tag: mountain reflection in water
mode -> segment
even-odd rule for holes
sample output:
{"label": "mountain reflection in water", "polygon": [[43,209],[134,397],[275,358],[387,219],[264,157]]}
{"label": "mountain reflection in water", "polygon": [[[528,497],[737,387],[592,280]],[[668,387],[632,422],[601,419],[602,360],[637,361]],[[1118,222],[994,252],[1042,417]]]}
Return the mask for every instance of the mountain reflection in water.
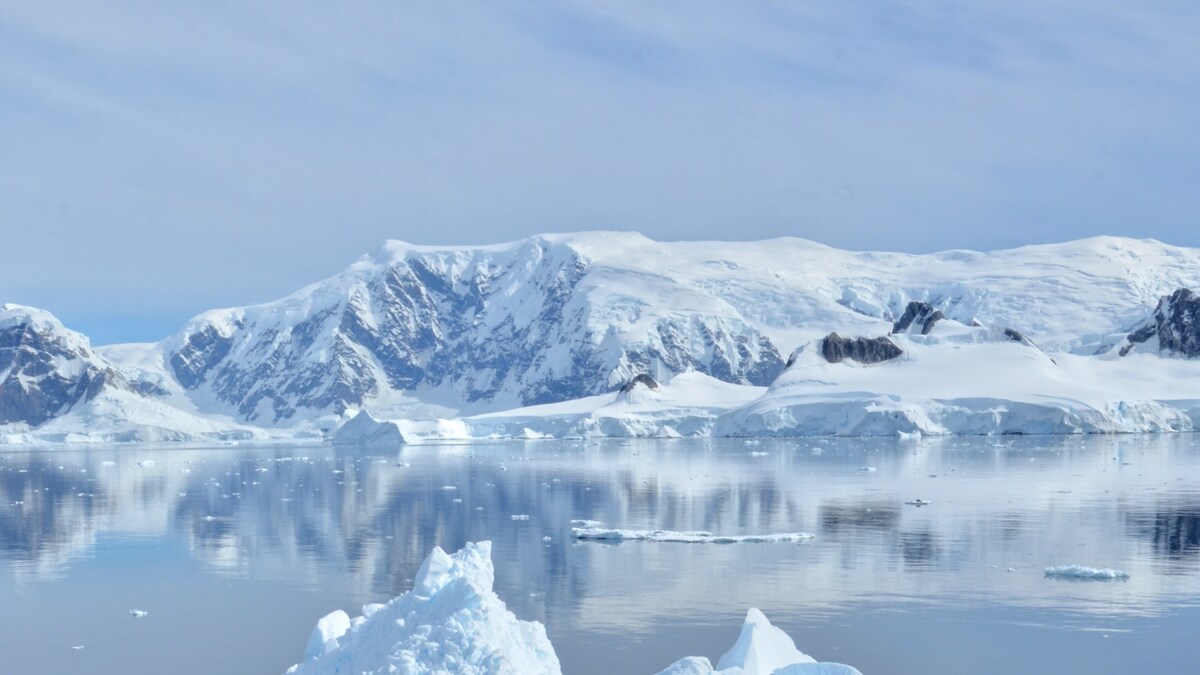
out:
{"label": "mountain reflection in water", "polygon": [[[1139,654],[1162,648],[1157,636],[1193,628],[1200,594],[1200,439],[1191,435],[1162,436],[953,438],[920,440],[840,439],[554,442],[347,451],[326,447],[180,449],[131,447],[50,450],[12,447],[0,450],[0,598],[6,608],[0,629],[32,652],[13,658],[38,672],[126,673],[131,658],[180,672],[278,672],[299,658],[312,620],[335,607],[350,609],[404,592],[429,548],[456,549],[468,540],[493,540],[498,592],[519,616],[545,621],[568,673],[650,672],[687,653],[718,652],[748,606],[759,606],[819,658],[850,662],[865,672],[954,672],[956,662],[976,673],[1009,672],[976,664],[981,631],[994,630],[996,643],[1036,639],[1022,625],[1052,626],[1058,637],[1039,646],[1065,663],[1057,672],[1099,672],[1127,657],[1195,663],[1200,657],[1193,642],[1175,645],[1173,654]],[[709,545],[574,542],[570,521],[581,517],[628,529],[704,530],[726,535],[807,531],[817,535],[810,543]],[[110,617],[128,609],[106,594],[125,585],[171,595],[134,629]],[[1044,579],[1042,568],[1060,563],[1112,567],[1131,573],[1128,582],[1070,584]],[[229,618],[234,604],[259,593],[288,610],[259,618],[250,628]],[[910,654],[913,618],[939,623],[941,659]],[[69,652],[64,643],[121,641],[130,630],[158,631],[153,645]],[[1090,647],[1095,626],[1130,636],[1112,653]],[[170,660],[184,641],[201,641],[192,671]],[[41,622],[66,611],[82,617],[75,633]],[[166,630],[184,606],[194,627],[184,636]]]}

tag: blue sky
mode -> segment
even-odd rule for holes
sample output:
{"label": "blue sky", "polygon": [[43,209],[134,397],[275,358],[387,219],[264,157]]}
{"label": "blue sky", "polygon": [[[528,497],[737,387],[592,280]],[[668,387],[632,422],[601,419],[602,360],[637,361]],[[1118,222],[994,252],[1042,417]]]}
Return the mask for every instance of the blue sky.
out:
{"label": "blue sky", "polygon": [[425,243],[489,243],[550,231],[628,228],[659,239],[757,239],[792,234],[847,248],[926,251],[950,248],[988,249],[1114,233],[1200,247],[1200,5],[1190,1],[978,0],[974,2],[351,2],[14,2],[0,6],[0,204],[5,261],[0,267],[0,300],[42,306],[101,343],[162,338],[202,309],[267,301],[336,272],[389,238]]}

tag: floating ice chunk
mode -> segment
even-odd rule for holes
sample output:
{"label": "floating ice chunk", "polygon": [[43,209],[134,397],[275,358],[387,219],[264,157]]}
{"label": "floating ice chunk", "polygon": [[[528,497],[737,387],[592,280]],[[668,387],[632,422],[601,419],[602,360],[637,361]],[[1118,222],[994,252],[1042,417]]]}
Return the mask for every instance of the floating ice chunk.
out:
{"label": "floating ice chunk", "polygon": [[511,514],[511,520],[516,521],[528,521],[531,517],[527,514]]}
{"label": "floating ice chunk", "polygon": [[1129,573],[1120,570],[1104,568],[1096,568],[1074,565],[1066,565],[1062,566],[1054,566],[1045,568],[1044,573],[1046,577],[1080,580],[1094,580],[1098,581],[1119,580],[1125,580],[1130,577]]}
{"label": "floating ice chunk", "polygon": [[797,649],[791,638],[781,630],[773,626],[759,610],[750,608],[738,639],[732,648],[723,655],[714,669],[708,659],[701,657],[687,657],[676,662],[657,675],[862,675],[857,669],[840,664],[820,663]]}
{"label": "floating ice chunk", "polygon": [[919,507],[924,506],[929,506],[932,502],[917,498],[919,499],[908,501],[906,501],[905,504]]}
{"label": "floating ice chunk", "polygon": [[375,674],[394,673],[429,675],[436,673],[459,673],[465,675],[561,675],[561,666],[541,624],[518,620],[493,591],[494,571],[490,558],[491,542],[469,543],[453,556],[436,547],[422,565],[414,581],[414,589],[382,606],[364,608],[365,617],[347,622],[348,628],[336,638],[335,647],[288,670],[293,675]]}
{"label": "floating ice chunk", "polygon": [[737,667],[749,673],[773,673],[780,668],[797,663],[812,663],[816,661],[799,651],[790,637],[780,629],[773,626],[759,610],[751,608],[748,612],[741,632],[733,647],[721,657],[717,665],[719,671]]}
{"label": "floating ice chunk", "polygon": [[147,468],[155,466],[155,460],[143,460],[138,462],[139,467]]}
{"label": "floating ice chunk", "polygon": [[594,528],[601,526],[603,523],[600,521],[584,519],[575,519],[570,521],[570,523],[573,527]]}
{"label": "floating ice chunk", "polygon": [[130,615],[135,618],[144,618],[148,616],[148,611],[139,609],[132,609],[128,611]]}
{"label": "floating ice chunk", "polygon": [[717,544],[799,542],[813,539],[813,534],[800,532],[757,535],[720,536],[704,531],[634,530],[608,529],[593,527],[576,527],[571,529],[574,538],[580,540],[621,542],[622,541],[642,541],[676,543],[708,543]]}
{"label": "floating ice chunk", "polygon": [[71,647],[73,648],[72,649],[77,651],[85,648],[84,645],[76,645]]}

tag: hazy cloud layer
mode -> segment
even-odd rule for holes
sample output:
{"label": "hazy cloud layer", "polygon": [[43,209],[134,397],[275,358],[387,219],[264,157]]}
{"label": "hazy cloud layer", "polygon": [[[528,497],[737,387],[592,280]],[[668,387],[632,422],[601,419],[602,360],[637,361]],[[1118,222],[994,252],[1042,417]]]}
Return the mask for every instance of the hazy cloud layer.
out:
{"label": "hazy cloud layer", "polygon": [[433,243],[491,243],[545,231],[634,228],[658,239],[810,237],[835,246],[923,251],[952,247],[991,248],[1112,233],[1200,246],[1200,39],[1200,7],[1192,2],[1097,3],[1084,1],[651,3],[265,2],[42,2],[7,2],[0,10],[0,200],[5,258],[0,270],[0,299],[44,306],[100,341],[159,338],[202,309],[268,300],[337,271],[387,238]]}

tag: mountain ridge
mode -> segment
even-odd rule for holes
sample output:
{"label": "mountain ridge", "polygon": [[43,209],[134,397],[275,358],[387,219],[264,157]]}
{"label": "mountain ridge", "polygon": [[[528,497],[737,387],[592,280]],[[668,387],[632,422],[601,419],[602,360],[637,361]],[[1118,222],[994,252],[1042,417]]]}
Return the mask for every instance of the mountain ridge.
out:
{"label": "mountain ridge", "polygon": [[854,337],[886,336],[914,301],[958,323],[1017,328],[1051,353],[1105,354],[1148,318],[1161,297],[1183,287],[1200,288],[1200,251],[1144,240],[1104,237],[986,252],[955,250],[926,254],[844,251],[804,239],[782,238],[758,242],[656,242],[636,233],[589,232],[540,235],[504,244],[435,247],[389,240],[336,274],[271,302],[202,312],[158,344],[101,346],[94,350],[131,388],[150,398],[185,407],[190,414],[222,416],[244,426],[328,432],[346,414],[366,407],[392,417],[448,418],[585,398],[615,390],[642,373],[663,383],[688,370],[741,386],[766,387],[784,371],[784,355],[831,332]]}

